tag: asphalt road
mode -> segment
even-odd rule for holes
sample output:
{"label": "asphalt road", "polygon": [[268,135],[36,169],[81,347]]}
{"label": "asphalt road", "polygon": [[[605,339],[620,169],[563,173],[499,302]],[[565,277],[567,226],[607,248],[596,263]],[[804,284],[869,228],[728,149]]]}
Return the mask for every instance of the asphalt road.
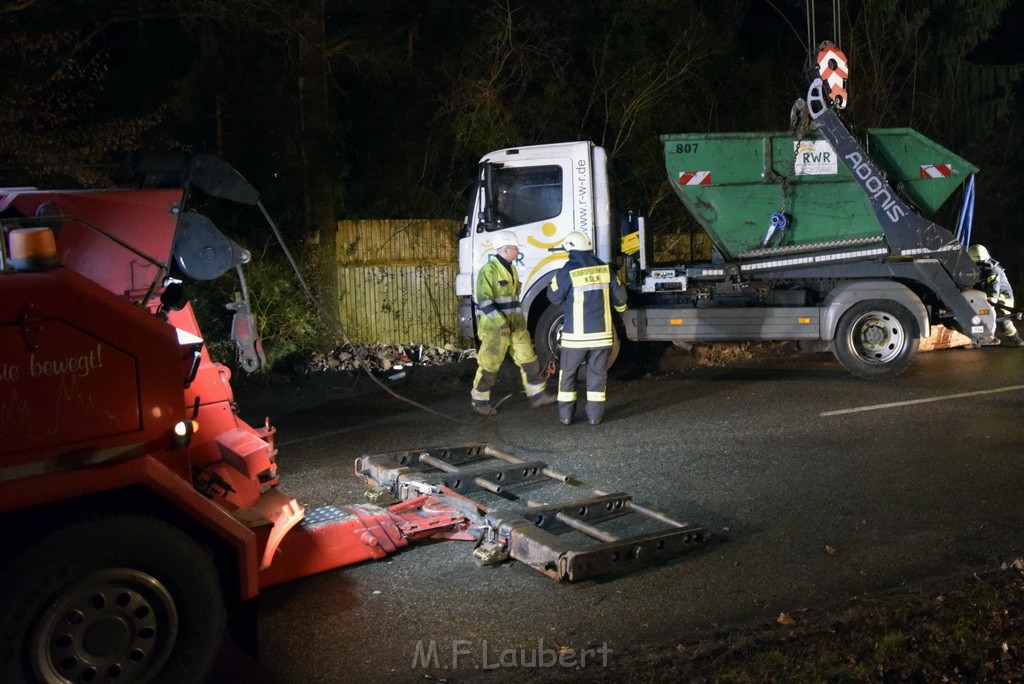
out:
{"label": "asphalt road", "polygon": [[[364,485],[353,476],[353,461],[361,455],[428,446],[486,442],[520,456],[539,459],[586,482],[632,493],[636,500],[713,531],[715,540],[692,554],[627,575],[575,584],[559,583],[518,562],[483,569],[473,560],[471,543],[451,541],[416,545],[386,560],[349,567],[268,590],[260,600],[260,662],[245,679],[287,683],[387,681],[391,682],[524,680],[551,671],[556,653],[569,665],[597,669],[623,651],[707,635],[726,625],[773,620],[783,611],[799,617],[800,609],[835,606],[927,578],[960,573],[980,565],[1011,561],[1024,553],[1024,475],[1020,455],[1024,393],[1024,349],[989,348],[923,353],[901,378],[877,383],[854,380],[828,354],[790,355],[610,382],[607,418],[602,425],[559,426],[554,407],[531,410],[520,392],[502,402],[497,416],[485,419],[469,412],[467,367],[411,380],[406,392],[444,417],[400,403],[367,383],[342,376],[336,381],[238,394],[245,418],[261,421],[265,412],[277,426],[283,490],[309,506],[360,501]],[[517,390],[511,373],[497,387],[499,397]]]}

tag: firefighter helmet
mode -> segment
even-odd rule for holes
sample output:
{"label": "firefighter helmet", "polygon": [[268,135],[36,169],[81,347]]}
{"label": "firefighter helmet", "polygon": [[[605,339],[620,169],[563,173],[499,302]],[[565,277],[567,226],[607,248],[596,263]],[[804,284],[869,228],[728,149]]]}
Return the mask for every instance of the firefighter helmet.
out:
{"label": "firefighter helmet", "polygon": [[496,234],[493,239],[492,246],[496,250],[506,247],[514,247],[518,249],[518,241],[514,232],[510,231],[503,231]]}
{"label": "firefighter helmet", "polygon": [[990,259],[990,255],[985,246],[978,244],[974,244],[969,247],[968,254],[973,262],[987,261]]}
{"label": "firefighter helmet", "polygon": [[588,251],[592,250],[592,244],[590,238],[585,234],[579,231],[573,231],[567,235],[562,244],[566,250],[571,250]]}

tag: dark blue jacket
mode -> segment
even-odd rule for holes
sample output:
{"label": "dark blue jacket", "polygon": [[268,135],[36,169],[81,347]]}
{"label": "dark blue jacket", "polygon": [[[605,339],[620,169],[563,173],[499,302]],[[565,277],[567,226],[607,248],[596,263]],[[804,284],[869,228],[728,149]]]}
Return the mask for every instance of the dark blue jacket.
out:
{"label": "dark blue jacket", "polygon": [[590,252],[571,250],[566,264],[557,272],[548,289],[549,299],[555,304],[564,304],[565,315],[560,346],[567,348],[587,348],[610,347],[613,343],[613,325],[611,308],[620,313],[626,311],[626,294],[611,268]]}

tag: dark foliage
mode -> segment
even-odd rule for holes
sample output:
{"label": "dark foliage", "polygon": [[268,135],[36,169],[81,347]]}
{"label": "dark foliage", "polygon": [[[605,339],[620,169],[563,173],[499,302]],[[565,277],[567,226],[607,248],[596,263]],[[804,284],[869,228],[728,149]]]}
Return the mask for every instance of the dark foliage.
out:
{"label": "dark foliage", "polygon": [[[1003,261],[1016,285],[1024,279],[1024,245],[1017,238],[1016,192],[1024,166],[1020,102],[1023,53],[1018,37],[1024,9],[1008,0],[851,0],[842,4],[838,23],[827,3],[818,3],[814,23],[809,23],[801,0],[626,0],[383,2],[372,0],[306,0],[290,4],[263,0],[25,0],[0,4],[4,72],[10,77],[0,109],[0,178],[6,185],[115,183],[130,151],[143,146],[219,153],[251,180],[292,242],[306,235],[309,169],[328,169],[338,218],[461,217],[479,155],[506,146],[589,138],[605,146],[616,160],[621,192],[616,205],[641,209],[664,231],[690,232],[694,226],[665,185],[659,133],[786,129],[793,100],[805,94],[809,26],[816,40],[838,39],[849,57],[851,105],[843,114],[853,127],[911,126],[980,166],[975,236]],[[322,54],[329,79],[327,111],[330,141],[317,150],[303,149],[302,56],[311,48]],[[239,239],[262,243],[266,232],[255,224],[224,227]],[[324,27],[324,44],[309,45],[315,23]]]}

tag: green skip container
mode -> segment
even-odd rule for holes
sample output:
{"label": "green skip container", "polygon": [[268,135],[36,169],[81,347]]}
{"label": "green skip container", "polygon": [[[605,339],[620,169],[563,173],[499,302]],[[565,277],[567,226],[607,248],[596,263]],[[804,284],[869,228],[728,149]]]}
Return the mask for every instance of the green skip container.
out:
{"label": "green skip container", "polygon": [[[815,131],[798,138],[788,132],[765,133],[674,134],[661,136],[669,182],[683,203],[703,227],[726,259],[753,258],[775,254],[831,249],[882,241],[885,237],[870,204],[851,173],[822,136]],[[860,143],[891,184],[922,216],[929,218],[978,168],[910,128],[891,129],[868,129]],[[784,215],[787,225],[783,231],[776,230],[766,242],[775,213]]]}

